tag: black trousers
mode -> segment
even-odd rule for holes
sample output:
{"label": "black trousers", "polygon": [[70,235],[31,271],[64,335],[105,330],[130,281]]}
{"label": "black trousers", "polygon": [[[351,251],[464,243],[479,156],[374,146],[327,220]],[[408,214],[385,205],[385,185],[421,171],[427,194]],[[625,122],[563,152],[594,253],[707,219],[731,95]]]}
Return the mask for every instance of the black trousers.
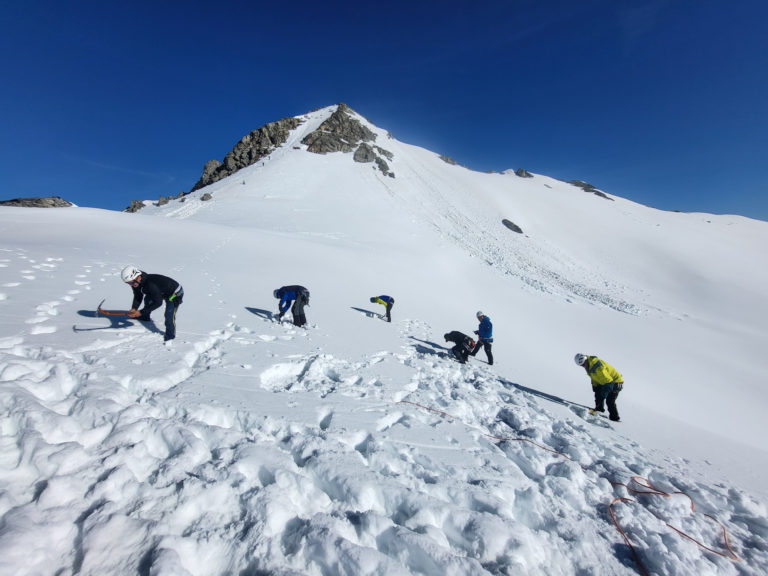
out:
{"label": "black trousers", "polygon": [[304,295],[300,293],[297,295],[296,299],[293,304],[291,310],[293,317],[293,323],[297,326],[302,326],[306,324],[306,317],[304,311],[304,307],[306,303]]}
{"label": "black trousers", "polygon": [[483,347],[487,357],[489,365],[493,365],[492,343],[490,342],[479,340],[476,344],[470,355],[475,356],[479,350],[481,346]]}
{"label": "black trousers", "polygon": [[614,384],[607,384],[595,387],[594,386],[595,405],[595,409],[600,412],[604,412],[604,402],[607,406],[610,418],[617,421],[619,418],[616,402],[619,393]]}
{"label": "black trousers", "polygon": [[457,344],[451,349],[455,357],[462,363],[466,363],[470,354],[470,350],[468,346],[464,344]]}

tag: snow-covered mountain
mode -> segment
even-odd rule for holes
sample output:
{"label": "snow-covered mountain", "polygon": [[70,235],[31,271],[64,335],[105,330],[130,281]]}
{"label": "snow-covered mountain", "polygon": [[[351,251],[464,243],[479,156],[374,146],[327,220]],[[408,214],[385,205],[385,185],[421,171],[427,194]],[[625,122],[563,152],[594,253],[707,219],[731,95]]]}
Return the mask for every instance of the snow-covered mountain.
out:
{"label": "snow-covered mountain", "polygon": [[[304,115],[281,146],[248,167],[179,199],[130,214],[91,209],[0,209],[0,407],[0,572],[18,574],[616,574],[764,574],[768,566],[768,512],[766,508],[765,388],[768,224],[740,217],[664,212],[543,176],[476,173],[398,140],[350,110],[349,115],[376,136],[370,153],[387,163],[353,161],[354,152],[312,153],[306,141],[338,110],[333,106]],[[162,345],[162,314],[155,312],[156,328],[120,317],[93,317],[96,305],[125,310],[132,299],[118,272],[127,263],[178,279],[186,289],[173,345]],[[621,423],[588,414],[593,399],[587,376],[572,362],[575,352],[596,354],[622,371],[626,383],[618,401]],[[472,334],[480,308],[493,320],[495,365],[487,366],[482,351],[465,366],[450,359],[442,335],[454,329]],[[272,321],[274,288],[299,282],[312,293],[306,330]],[[381,322],[369,297],[383,293],[396,297],[392,324]]]}

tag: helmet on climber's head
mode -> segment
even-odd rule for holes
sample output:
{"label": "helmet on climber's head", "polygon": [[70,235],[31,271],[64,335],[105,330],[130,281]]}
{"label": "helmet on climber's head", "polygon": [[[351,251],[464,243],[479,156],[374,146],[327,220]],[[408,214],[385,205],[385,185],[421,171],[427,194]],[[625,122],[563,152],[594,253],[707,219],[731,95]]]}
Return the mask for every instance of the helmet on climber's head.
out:
{"label": "helmet on climber's head", "polygon": [[130,283],[134,282],[137,277],[141,275],[141,270],[133,265],[127,265],[121,272],[121,277],[124,283]]}
{"label": "helmet on climber's head", "polygon": [[477,311],[476,316],[479,319],[483,317],[484,317],[484,313],[481,311]]}
{"label": "helmet on climber's head", "polygon": [[280,291],[280,289],[275,289],[273,292],[273,296],[276,298],[281,298]]}
{"label": "helmet on climber's head", "polygon": [[583,354],[579,353],[575,355],[574,360],[577,365],[582,366],[583,366],[587,359],[587,356]]}

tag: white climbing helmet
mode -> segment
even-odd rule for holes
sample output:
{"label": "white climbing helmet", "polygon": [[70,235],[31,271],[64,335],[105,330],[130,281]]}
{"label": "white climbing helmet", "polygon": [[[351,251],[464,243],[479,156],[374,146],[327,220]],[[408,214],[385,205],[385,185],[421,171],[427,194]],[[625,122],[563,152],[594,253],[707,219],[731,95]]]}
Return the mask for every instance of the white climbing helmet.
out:
{"label": "white climbing helmet", "polygon": [[575,355],[574,360],[577,365],[582,366],[586,362],[587,358],[587,356],[583,354],[579,353]]}
{"label": "white climbing helmet", "polygon": [[121,277],[124,283],[128,283],[133,282],[140,274],[141,276],[141,271],[137,267],[133,265],[127,265],[121,272]]}
{"label": "white climbing helmet", "polygon": [[476,317],[478,318],[482,318],[484,315],[485,314],[481,311],[479,311],[476,313]]}

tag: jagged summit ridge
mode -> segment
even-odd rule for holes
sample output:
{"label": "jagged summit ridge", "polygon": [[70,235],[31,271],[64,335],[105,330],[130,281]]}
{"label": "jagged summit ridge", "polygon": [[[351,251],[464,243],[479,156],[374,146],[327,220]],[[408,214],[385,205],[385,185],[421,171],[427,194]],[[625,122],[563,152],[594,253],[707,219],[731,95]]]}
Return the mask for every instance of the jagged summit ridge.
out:
{"label": "jagged summit ridge", "polygon": [[[355,152],[353,159],[358,162],[376,162],[382,172],[387,175],[394,176],[381,156],[385,156],[391,160],[393,156],[389,151],[377,146],[371,146],[367,143],[375,142],[377,135],[357,119],[357,113],[344,103],[339,103],[327,119],[315,130],[304,137],[301,141],[309,152],[320,154],[339,152],[347,153]],[[265,125],[245,135],[225,157],[222,163],[214,158],[206,163],[201,177],[189,192],[193,192],[229,176],[244,168],[254,164],[271,153],[276,149],[286,143],[292,130],[297,128],[305,121],[300,117],[288,117]]]}
{"label": "jagged summit ridge", "polygon": [[253,164],[287,141],[291,130],[297,128],[302,122],[298,117],[289,117],[265,125],[245,135],[225,157],[223,162],[214,159],[209,161],[205,164],[201,178],[192,188],[190,192],[195,191],[227,177],[244,168]]}

